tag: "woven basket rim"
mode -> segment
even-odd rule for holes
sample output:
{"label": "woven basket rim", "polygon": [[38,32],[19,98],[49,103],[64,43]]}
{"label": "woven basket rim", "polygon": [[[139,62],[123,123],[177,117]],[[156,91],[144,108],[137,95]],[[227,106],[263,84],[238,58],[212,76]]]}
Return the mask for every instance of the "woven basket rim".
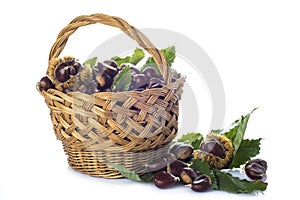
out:
{"label": "woven basket rim", "polygon": [[[145,90],[139,91],[132,90],[124,91],[118,91],[104,92],[102,91],[96,92],[92,94],[87,94],[83,92],[79,91],[74,91],[66,93],[63,94],[66,94],[65,95],[77,93],[77,94],[82,93],[82,94],[94,96],[101,93],[109,94],[110,93],[120,94],[125,93],[130,93],[141,94],[146,93],[150,91],[158,90],[163,90],[168,89],[168,86],[175,84],[180,81],[184,81],[186,80],[186,76],[181,76],[174,82],[170,83],[167,85],[165,85],[161,88],[146,88]],[[48,89],[47,91],[44,91],[40,90],[39,86],[39,82],[37,82],[36,85],[36,90],[42,95],[44,94],[42,93],[47,93]],[[49,91],[54,90],[58,91],[59,92],[63,93],[63,92],[60,91],[56,89],[50,88]]]}

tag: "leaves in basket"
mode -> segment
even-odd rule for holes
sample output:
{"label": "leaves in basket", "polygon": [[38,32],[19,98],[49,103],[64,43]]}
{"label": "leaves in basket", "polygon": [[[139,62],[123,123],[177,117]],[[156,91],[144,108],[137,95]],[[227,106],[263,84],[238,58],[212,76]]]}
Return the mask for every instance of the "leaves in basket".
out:
{"label": "leaves in basket", "polygon": [[84,66],[88,65],[92,67],[94,67],[96,63],[97,59],[97,57],[92,57],[94,58],[89,59],[83,63]]}
{"label": "leaves in basket", "polygon": [[177,142],[183,142],[183,143],[191,145],[196,150],[200,148],[200,143],[202,142],[203,138],[202,134],[198,133],[188,133],[183,135],[182,134],[181,138],[178,139]]}
{"label": "leaves in basket", "polygon": [[122,63],[128,63],[129,62],[131,57],[129,56],[125,56],[127,57],[122,58],[118,56],[116,56],[110,59],[113,60],[118,64],[119,67]]}
{"label": "leaves in basket", "polygon": [[138,48],[136,48],[132,56],[131,55],[131,60],[130,58],[129,63],[133,64],[134,65],[135,65],[141,61],[139,60],[142,60],[144,58],[145,54],[143,50]]}
{"label": "leaves in basket", "polygon": [[111,88],[114,91],[126,91],[128,90],[131,83],[131,75],[130,68],[131,67],[127,66],[123,68],[115,77],[112,85]]}
{"label": "leaves in basket", "polygon": [[230,174],[216,169],[213,169],[214,173],[217,178],[217,184],[218,190],[221,190],[226,191],[232,193],[251,193],[255,191],[262,191],[266,190],[268,183],[267,183],[260,181],[248,181],[244,179],[239,179],[238,177],[234,177]]}
{"label": "leaves in basket", "polygon": [[[173,45],[169,47],[164,49],[161,49],[161,51],[165,57],[167,62],[170,68],[176,57],[176,53],[175,46]],[[161,74],[158,67],[153,58],[154,57],[149,57],[146,62],[141,68],[141,72],[142,71],[147,67],[152,67],[157,73],[161,75]]]}
{"label": "leaves in basket", "polygon": [[132,55],[133,56],[127,56],[123,58],[122,58],[118,56],[116,56],[112,58],[111,59],[115,61],[118,65],[119,66],[123,63],[130,63],[134,65],[136,65],[138,63],[144,58],[145,54],[143,50],[138,48],[137,47]]}
{"label": "leaves in basket", "polygon": [[233,158],[229,167],[228,168],[240,167],[243,163],[244,164],[252,158],[250,157],[254,157],[259,154],[260,148],[260,144],[261,138],[257,139],[253,139],[253,140],[246,139],[242,140],[241,144],[240,144],[239,148],[235,154]]}
{"label": "leaves in basket", "polygon": [[176,56],[175,53],[176,55],[175,46],[173,45],[169,47],[161,50],[165,57],[167,61],[167,63],[169,64],[170,68],[171,66],[174,61]]}

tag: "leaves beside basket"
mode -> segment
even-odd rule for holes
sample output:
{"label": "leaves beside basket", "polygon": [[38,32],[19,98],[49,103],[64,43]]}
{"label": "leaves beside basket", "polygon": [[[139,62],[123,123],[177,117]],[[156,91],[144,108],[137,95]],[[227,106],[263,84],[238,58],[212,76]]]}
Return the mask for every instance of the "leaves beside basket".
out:
{"label": "leaves beside basket", "polygon": [[[174,146],[183,145],[183,144],[192,146],[194,150],[194,159],[190,160],[188,165],[190,169],[196,171],[200,174],[204,174],[209,177],[210,181],[211,181],[210,186],[213,190],[220,190],[232,193],[249,193],[266,190],[268,183],[261,180],[251,180],[241,179],[232,175],[229,169],[236,168],[240,171],[241,175],[244,173],[240,168],[242,166],[247,163],[247,164],[255,160],[249,161],[254,157],[259,154],[261,138],[255,139],[245,139],[244,137],[249,118],[255,109],[253,111],[237,120],[227,129],[214,130],[215,134],[219,134],[220,136],[224,136],[231,140],[234,145],[235,149],[232,157],[225,167],[224,166],[221,170],[209,165],[211,164],[201,157],[198,156],[198,152],[203,150],[203,141],[208,141],[199,133],[188,133],[184,135],[175,142],[169,151],[174,153]],[[108,163],[113,167],[119,171],[125,177],[135,181],[146,182],[152,181],[155,176],[155,171],[140,175],[137,174],[133,171],[126,170],[123,166]],[[171,172],[172,174],[172,165],[169,162],[166,173]],[[185,179],[181,172],[180,178],[182,183]]]}

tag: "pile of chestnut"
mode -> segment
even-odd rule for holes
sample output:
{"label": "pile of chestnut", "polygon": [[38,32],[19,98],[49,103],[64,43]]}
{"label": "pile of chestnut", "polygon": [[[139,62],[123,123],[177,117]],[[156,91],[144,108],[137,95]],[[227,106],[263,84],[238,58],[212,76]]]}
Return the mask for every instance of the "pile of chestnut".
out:
{"label": "pile of chestnut", "polygon": [[[79,77],[75,81],[74,87],[70,88],[63,88],[64,93],[79,91],[84,93],[91,94],[98,92],[116,92],[121,91],[116,88],[112,87],[117,75],[121,72],[123,68],[129,66],[130,68],[130,84],[128,90],[141,91],[148,89],[157,88],[161,88],[165,85],[161,75],[157,73],[155,69],[150,66],[146,67],[141,71],[133,65],[129,63],[123,63],[119,66],[115,61],[111,60],[106,60],[103,62],[98,62],[95,66],[91,66],[90,70],[86,70],[78,61],[73,58],[62,61],[56,66],[54,70],[54,77],[56,81],[60,83],[64,83],[74,76]],[[51,88],[55,88],[55,86],[51,80],[46,76],[40,80],[39,85],[40,90],[45,91]],[[172,77],[172,82],[175,82],[177,77]],[[85,79],[80,77],[89,77]]]}
{"label": "pile of chestnut", "polygon": [[187,164],[193,157],[193,153],[194,149],[191,145],[180,143],[175,143],[170,149],[170,150],[166,157],[160,158],[155,159],[150,163],[146,165],[146,169],[151,172],[154,172],[153,180],[155,185],[159,188],[165,189],[173,186],[179,181],[186,185],[190,186],[191,189],[197,192],[202,192],[206,191],[210,188],[211,184],[211,180],[209,176],[200,173],[189,167],[189,164]]}
{"label": "pile of chestnut", "polygon": [[[189,167],[189,163],[193,158],[194,148],[190,145],[182,143],[174,143],[171,147],[166,157],[158,158],[154,160],[145,166],[148,172],[154,172],[153,180],[155,185],[159,188],[165,189],[174,186],[178,181],[186,185],[190,186],[191,189],[197,192],[202,192],[206,191],[210,188],[212,183],[210,178],[208,175],[199,173],[199,172]],[[247,176],[253,180],[260,180],[266,176],[267,165],[267,161],[257,158],[249,161],[245,164],[244,170]]]}

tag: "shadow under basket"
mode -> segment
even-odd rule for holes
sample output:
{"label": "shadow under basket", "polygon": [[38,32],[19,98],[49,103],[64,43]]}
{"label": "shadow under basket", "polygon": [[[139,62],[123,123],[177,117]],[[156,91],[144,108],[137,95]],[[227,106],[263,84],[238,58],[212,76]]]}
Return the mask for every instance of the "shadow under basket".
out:
{"label": "shadow under basket", "polygon": [[[121,173],[108,164],[111,163],[124,166],[127,170],[131,170],[141,174],[146,172],[145,165],[157,158],[165,156],[168,152],[171,141],[176,137],[178,129],[179,101],[183,92],[182,88],[185,81],[185,77],[176,77],[175,81],[171,82],[171,71],[164,56],[141,32],[121,18],[109,16],[102,14],[95,14],[87,16],[80,16],[72,20],[70,24],[61,31],[58,35],[57,40],[51,48],[47,73],[50,79],[54,82],[56,89],[49,89],[46,91],[42,91],[38,88],[38,92],[44,97],[46,103],[49,108],[55,134],[58,140],[62,141],[63,148],[68,157],[68,162],[71,167],[76,170],[92,176],[108,178],[118,178],[122,177]],[[65,93],[59,89],[63,86],[55,81],[53,64],[64,48],[70,35],[72,35],[79,27],[96,23],[100,23],[119,28],[136,41],[139,45],[150,53],[155,61],[163,78],[165,85],[161,88],[148,89],[141,91],[105,92],[99,92],[92,94],[88,94],[80,92],[73,92]]]}

